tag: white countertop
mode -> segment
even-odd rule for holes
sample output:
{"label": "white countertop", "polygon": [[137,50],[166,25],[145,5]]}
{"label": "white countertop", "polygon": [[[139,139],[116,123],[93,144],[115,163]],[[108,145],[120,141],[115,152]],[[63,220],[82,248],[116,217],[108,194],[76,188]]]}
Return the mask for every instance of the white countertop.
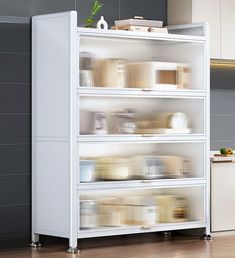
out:
{"label": "white countertop", "polygon": [[235,162],[235,155],[219,156],[214,156],[214,154],[220,154],[220,152],[218,151],[211,151],[210,154],[212,163],[213,162]]}

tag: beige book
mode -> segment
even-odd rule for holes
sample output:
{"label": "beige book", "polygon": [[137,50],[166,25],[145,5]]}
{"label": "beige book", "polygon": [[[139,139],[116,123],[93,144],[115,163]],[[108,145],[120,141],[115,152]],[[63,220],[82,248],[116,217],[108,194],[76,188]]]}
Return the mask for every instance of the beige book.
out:
{"label": "beige book", "polygon": [[168,31],[167,28],[148,27],[144,26],[140,26],[126,25],[121,25],[119,26],[113,26],[112,29],[120,30],[133,31],[146,32],[163,33],[165,34],[169,32]]}

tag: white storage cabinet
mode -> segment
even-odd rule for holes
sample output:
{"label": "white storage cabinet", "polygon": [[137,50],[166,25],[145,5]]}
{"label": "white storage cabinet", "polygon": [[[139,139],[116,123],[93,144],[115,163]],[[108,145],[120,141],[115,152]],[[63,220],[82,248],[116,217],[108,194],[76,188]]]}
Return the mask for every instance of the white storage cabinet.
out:
{"label": "white storage cabinet", "polygon": [[[77,252],[77,241],[82,238],[178,230],[185,229],[204,228],[206,236],[210,234],[209,193],[209,52],[206,26],[201,24],[178,27],[172,27],[169,34],[161,34],[77,28],[77,13],[71,12],[34,16],[32,22],[32,49],[33,53],[32,66],[33,87],[32,92],[32,231],[32,245],[37,246],[39,242],[39,235],[50,235],[69,239],[69,252]],[[84,87],[79,79],[79,61],[84,53],[91,53],[97,58],[102,58],[111,62],[117,59],[121,66],[124,59],[131,63],[156,61],[187,64],[190,70],[190,82],[187,88],[152,88],[148,85],[144,88],[129,88],[128,83],[122,88],[122,82],[115,83],[109,78],[102,79],[118,87]],[[179,112],[187,114],[190,132],[158,133],[125,134],[108,132],[104,130],[91,134],[81,130],[88,119],[86,111],[95,113],[102,121],[104,114],[122,109],[135,111],[139,119],[154,117],[157,112]],[[172,178],[155,178],[151,180],[141,177],[142,170],[138,172],[141,178],[132,178],[130,174],[126,180],[118,180],[122,171],[122,179],[125,179],[128,160],[129,157],[139,157],[143,161],[145,156],[164,156],[166,161],[170,155],[175,156],[175,169],[171,169]],[[99,180],[90,181],[84,177],[80,183],[80,164],[93,164],[98,159],[103,161],[99,163],[102,168],[104,160],[108,173],[116,171],[116,175],[101,176]],[[176,208],[172,214],[165,215],[168,219],[164,222],[164,215],[159,219],[159,204],[167,202]],[[181,159],[176,157],[184,157],[190,161],[190,173],[183,177],[178,177]],[[146,220],[145,200],[152,200],[150,207],[157,214]],[[84,217],[84,211],[96,211],[99,204],[98,226],[96,217]],[[160,77],[163,83],[175,82],[174,72],[170,71],[170,77]],[[88,178],[92,178],[89,165],[86,169]],[[79,162],[88,158],[88,162]],[[108,210],[106,205],[114,208]],[[131,209],[133,205],[140,208]],[[109,210],[115,211],[110,215]],[[126,217],[130,213],[131,219]]]}

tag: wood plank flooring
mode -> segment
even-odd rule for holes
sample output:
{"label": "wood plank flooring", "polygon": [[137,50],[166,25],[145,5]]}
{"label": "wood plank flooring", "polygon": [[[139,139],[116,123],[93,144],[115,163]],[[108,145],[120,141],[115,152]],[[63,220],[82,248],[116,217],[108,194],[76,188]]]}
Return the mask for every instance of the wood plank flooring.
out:
{"label": "wood plank flooring", "polygon": [[159,241],[153,242],[152,240],[149,242],[125,244],[111,246],[108,240],[107,246],[93,247],[83,247],[79,255],[74,255],[66,254],[64,250],[66,249],[65,243],[55,244],[49,244],[37,250],[28,248],[22,249],[0,251],[0,257],[3,258],[54,258],[73,258],[77,257],[82,258],[235,258],[235,236],[221,236],[215,237],[212,241],[208,241],[196,239],[181,239],[169,241]]}

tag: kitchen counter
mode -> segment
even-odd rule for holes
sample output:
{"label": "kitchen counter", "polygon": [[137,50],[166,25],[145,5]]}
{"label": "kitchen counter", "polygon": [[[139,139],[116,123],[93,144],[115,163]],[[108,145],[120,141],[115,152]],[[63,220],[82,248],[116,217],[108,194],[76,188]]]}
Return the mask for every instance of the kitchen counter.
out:
{"label": "kitchen counter", "polygon": [[235,155],[221,156],[214,156],[214,154],[219,154],[219,151],[215,152],[211,152],[211,228],[212,232],[218,232],[235,231],[235,220],[234,216],[235,212],[235,197],[234,193],[235,183]]}
{"label": "kitchen counter", "polygon": [[235,162],[235,155],[219,156],[214,156],[214,154],[219,154],[219,151],[211,151],[211,156],[210,154],[211,158],[210,157],[211,161],[211,162],[215,163],[222,162],[220,163],[226,162],[224,163],[229,162]]}

